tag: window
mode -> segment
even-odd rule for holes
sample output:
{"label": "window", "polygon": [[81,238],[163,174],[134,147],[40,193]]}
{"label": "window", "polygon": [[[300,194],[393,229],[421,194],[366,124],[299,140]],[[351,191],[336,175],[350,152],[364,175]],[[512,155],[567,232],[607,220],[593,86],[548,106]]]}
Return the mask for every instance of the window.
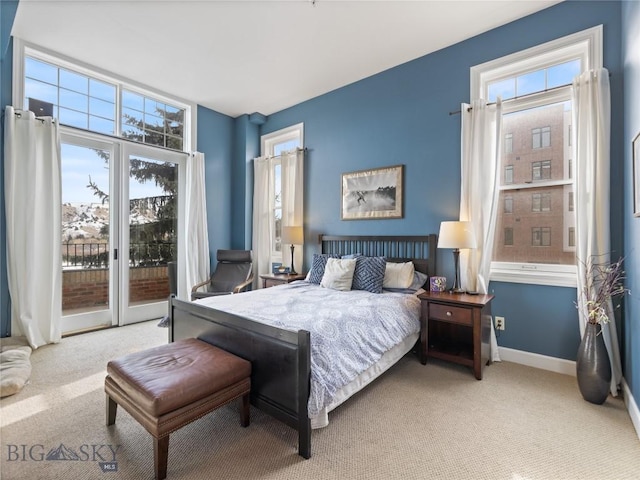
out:
{"label": "window", "polygon": [[531,229],[532,235],[532,241],[531,245],[535,247],[545,247],[551,245],[551,227],[534,227]]}
{"label": "window", "polygon": [[551,179],[551,160],[545,161],[532,162],[532,180],[534,181],[547,180]]}
{"label": "window", "polygon": [[511,133],[507,133],[509,134],[505,134],[505,153],[509,154],[513,152],[513,134]]}
{"label": "window", "polygon": [[551,209],[551,193],[532,193],[532,212],[549,212]]}
{"label": "window", "polygon": [[121,136],[140,142],[178,150],[183,150],[184,116],[185,110],[144,95],[123,89],[122,94],[122,108],[121,121],[122,129]]}
{"label": "window", "polygon": [[263,156],[274,157],[272,165],[273,169],[270,176],[270,189],[271,217],[270,221],[273,225],[272,229],[271,248],[271,262],[283,262],[281,238],[282,230],[282,196],[281,165],[279,157],[282,153],[298,148],[303,148],[303,124],[302,123],[262,136],[261,147]]}
{"label": "window", "polygon": [[572,172],[572,161],[570,158],[568,161],[568,170],[567,177],[570,179],[574,178],[573,177]]}
{"label": "window", "polygon": [[513,182],[513,174],[514,170],[512,165],[507,165],[509,166],[505,166],[505,170],[504,183],[507,184],[512,184]]}
{"label": "window", "polygon": [[550,146],[551,131],[550,127],[544,127],[542,128],[534,128],[532,131],[532,148],[535,149],[542,148]]}
{"label": "window", "polygon": [[504,232],[504,245],[507,246],[513,246],[513,228],[509,227],[505,227]]}
{"label": "window", "polygon": [[[504,146],[501,160],[502,182],[498,187],[500,199],[505,207],[498,211],[496,230],[504,232],[504,243],[496,234],[491,273],[491,280],[551,285],[576,286],[575,247],[571,246],[568,232],[575,227],[575,215],[569,208],[569,197],[572,190],[573,166],[570,159],[572,126],[571,85],[574,77],[584,71],[602,66],[602,25],[473,67],[471,71],[471,100],[485,99],[494,103],[500,95],[502,99]],[[513,166],[505,131],[514,138],[526,138],[530,135],[531,141],[521,142],[515,147],[520,160]],[[512,197],[512,211],[519,213],[516,218],[506,210],[506,197]],[[531,238],[531,242],[523,241],[515,242],[507,248],[507,235],[520,239]],[[550,213],[544,216],[546,225],[542,226],[536,222],[544,211]],[[551,231],[564,233],[552,237]]]}
{"label": "window", "polygon": [[569,227],[568,232],[568,243],[569,247],[575,247],[575,227]]}
{"label": "window", "polygon": [[574,210],[574,192],[568,192],[568,211],[573,212]]}
{"label": "window", "polygon": [[[99,268],[106,284],[100,284],[98,298],[90,306],[70,300],[74,293],[63,291],[63,332],[110,324],[120,324],[162,316],[166,297],[161,288],[169,282],[166,269],[156,269],[172,261],[181,261],[185,254],[184,238],[178,227],[184,218],[185,171],[188,151],[192,149],[195,106],[91,67],[26,44],[19,39],[14,39],[13,66],[13,102],[18,108],[29,109],[31,98],[50,103],[60,128],[61,173],[63,210],[63,277],[69,270],[79,274],[86,269]],[[110,249],[121,252],[117,262],[111,260]],[[84,285],[96,283],[92,276],[84,278]],[[141,293],[140,287],[153,284],[149,291]],[[78,229],[77,218],[81,218],[86,227]]]}
{"label": "window", "polygon": [[15,96],[22,100],[13,102],[26,110],[33,99],[53,104],[53,115],[62,125],[108,135],[113,135],[134,141],[180,151],[190,151],[190,132],[185,128],[191,124],[190,117],[193,109],[191,105],[153,92],[135,87],[123,80],[106,76],[90,68],[61,59],[17,41],[18,56],[24,61],[16,63],[17,76],[22,79],[16,89]]}
{"label": "window", "polygon": [[509,214],[509,213],[513,213],[513,197],[511,196],[505,196],[504,199],[504,213]]}
{"label": "window", "polygon": [[59,119],[62,124],[108,134],[115,135],[116,86],[46,62],[27,56],[24,63],[24,106],[28,107],[31,100],[38,100],[53,104],[53,116]]}

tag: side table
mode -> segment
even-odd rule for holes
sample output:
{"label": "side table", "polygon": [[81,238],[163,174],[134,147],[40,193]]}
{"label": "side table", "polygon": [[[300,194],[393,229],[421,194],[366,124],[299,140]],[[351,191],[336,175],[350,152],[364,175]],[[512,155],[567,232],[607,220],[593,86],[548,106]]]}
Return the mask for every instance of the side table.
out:
{"label": "side table", "polygon": [[426,292],[418,296],[422,301],[421,314],[421,362],[425,364],[427,356],[446,360],[471,367],[477,380],[481,380],[483,369],[489,360],[490,350],[491,309],[490,305],[494,295],[471,295],[463,293],[437,292]]}

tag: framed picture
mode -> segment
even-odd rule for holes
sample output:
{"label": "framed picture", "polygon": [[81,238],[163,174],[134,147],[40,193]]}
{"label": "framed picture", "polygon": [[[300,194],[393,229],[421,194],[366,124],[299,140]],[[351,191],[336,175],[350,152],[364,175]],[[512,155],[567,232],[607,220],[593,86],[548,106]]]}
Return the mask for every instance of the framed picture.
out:
{"label": "framed picture", "polygon": [[397,166],[385,167],[376,169],[364,170],[342,174],[342,195],[341,216],[342,220],[403,218],[403,175],[404,165],[395,165]]}
{"label": "framed picture", "polygon": [[634,217],[640,217],[640,133],[638,133],[634,139],[632,143],[632,157],[633,179],[633,187],[634,209]]}

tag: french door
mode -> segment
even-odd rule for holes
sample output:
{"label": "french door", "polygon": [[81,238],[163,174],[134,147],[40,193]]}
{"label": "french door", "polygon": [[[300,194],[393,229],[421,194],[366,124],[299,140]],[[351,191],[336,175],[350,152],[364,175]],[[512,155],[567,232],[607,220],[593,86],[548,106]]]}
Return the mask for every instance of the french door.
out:
{"label": "french door", "polygon": [[186,154],[120,140],[64,131],[61,136],[62,176],[62,223],[63,303],[62,332],[67,333],[96,328],[127,324],[162,317],[167,311],[166,301],[169,291],[168,263],[177,261],[183,245],[179,233],[183,207],[180,193]]}

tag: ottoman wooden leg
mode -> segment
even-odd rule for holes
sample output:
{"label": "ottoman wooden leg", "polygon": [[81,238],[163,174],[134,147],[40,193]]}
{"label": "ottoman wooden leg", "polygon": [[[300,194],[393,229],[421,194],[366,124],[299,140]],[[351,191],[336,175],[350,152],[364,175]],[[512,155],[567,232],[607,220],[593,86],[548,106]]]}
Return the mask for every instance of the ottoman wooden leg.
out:
{"label": "ottoman wooden leg", "polygon": [[242,397],[241,402],[242,402],[241,409],[241,427],[245,427],[249,426],[250,422],[250,396],[251,395],[247,394]]}
{"label": "ottoman wooden leg", "polygon": [[116,419],[117,408],[117,404],[107,393],[106,398],[106,425],[109,426],[114,424]]}
{"label": "ottoman wooden leg", "polygon": [[169,435],[161,438],[152,437],[154,438],[154,464],[155,474],[156,480],[163,480],[167,477],[168,446],[169,448]]}

